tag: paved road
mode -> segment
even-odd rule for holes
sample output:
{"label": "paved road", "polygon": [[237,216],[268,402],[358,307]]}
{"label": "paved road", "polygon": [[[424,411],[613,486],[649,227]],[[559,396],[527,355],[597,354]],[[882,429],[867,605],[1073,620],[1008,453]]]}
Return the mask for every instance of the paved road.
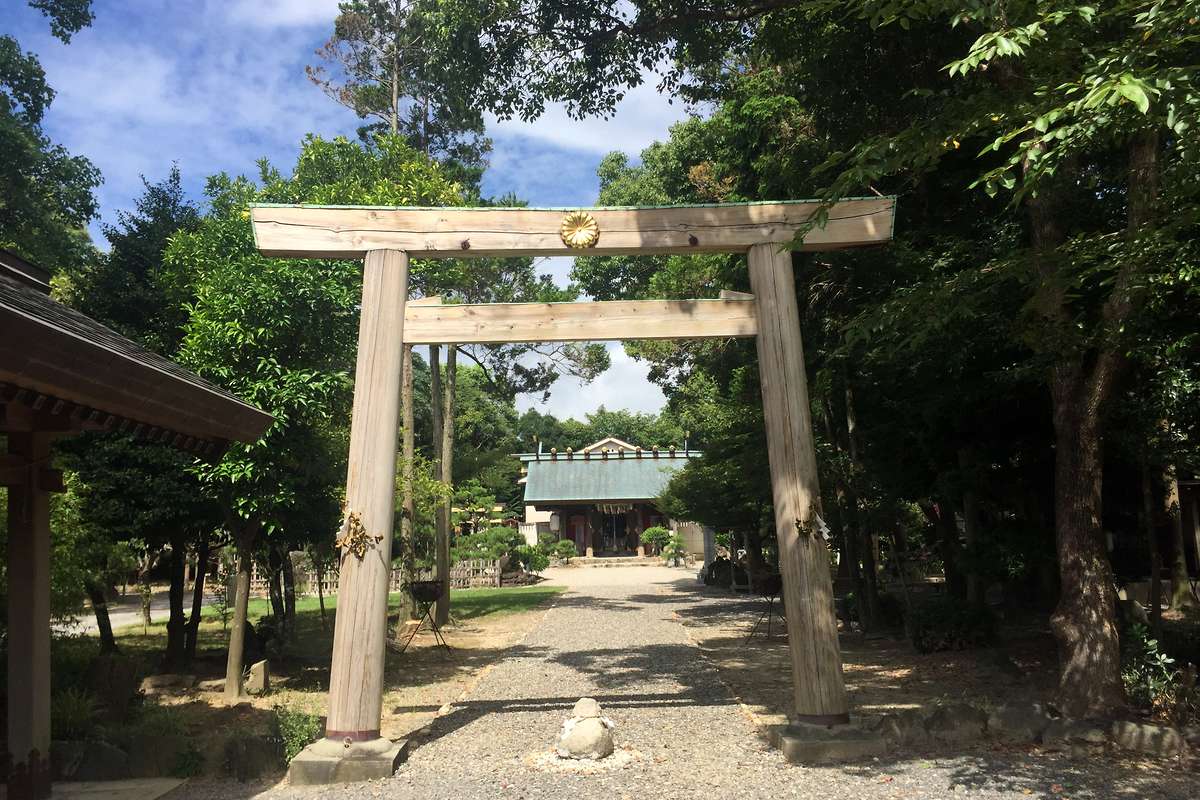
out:
{"label": "paved road", "polygon": [[[691,645],[672,612],[683,606],[724,601],[687,592],[661,592],[674,582],[690,586],[695,578],[681,570],[639,567],[560,570],[549,577],[569,587],[526,640],[483,676],[468,698],[435,722],[430,736],[415,743],[408,760],[391,780],[351,786],[300,789],[280,786],[264,795],[273,798],[552,798],[788,798],[831,800],[974,797],[979,798],[1167,798],[1174,800],[1195,797],[1191,778],[1160,769],[1139,770],[1108,763],[1074,762],[1067,758],[985,750],[948,758],[891,758],[862,765],[804,768],[788,764],[777,751],[765,745],[698,649]],[[538,768],[568,710],[580,696],[597,697],[616,724],[617,742],[631,748],[632,760],[623,768],[582,775]],[[197,797],[210,796],[197,786]]]}
{"label": "paved road", "polygon": [[[135,589],[116,601],[110,602],[108,606],[111,625],[114,630],[142,622],[141,596]],[[153,622],[165,621],[169,616],[169,602],[168,589],[153,592],[151,602],[151,618]],[[71,632],[81,632],[94,635],[98,634],[98,627],[94,613],[89,605],[79,617],[79,625],[71,628]],[[191,605],[190,585],[185,595],[185,613],[190,613]]]}

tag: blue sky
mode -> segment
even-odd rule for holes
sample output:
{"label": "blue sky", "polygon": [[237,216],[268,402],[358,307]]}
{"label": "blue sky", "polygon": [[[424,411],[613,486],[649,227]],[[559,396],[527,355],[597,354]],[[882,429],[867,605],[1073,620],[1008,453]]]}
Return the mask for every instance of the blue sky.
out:
{"label": "blue sky", "polygon": [[[359,121],[308,81],[303,66],[317,61],[314,53],[331,31],[338,0],[94,0],[95,23],[64,45],[50,35],[44,18],[20,0],[3,0],[6,9],[0,29],[37,54],[57,95],[44,122],[47,135],[73,153],[89,157],[101,170],[105,181],[98,191],[102,217],[91,228],[102,245],[99,222],[114,222],[116,211],[129,208],[142,189],[140,175],[158,181],[176,161],[190,193],[199,198],[205,176],[222,171],[254,174],[256,160],[264,156],[284,169],[292,163],[304,133],[353,136]],[[654,81],[629,94],[612,119],[575,121],[553,106],[535,123],[490,120],[488,131],[496,146],[484,182],[485,194],[514,192],[536,205],[590,205],[599,191],[595,169],[604,154],[615,149],[634,155],[654,140],[664,138],[670,125],[684,116],[684,108],[653,91]],[[562,416],[578,416],[600,405],[652,411],[662,406],[663,395],[645,380],[645,370],[612,345],[613,369],[587,387],[561,380],[548,404],[534,406]],[[556,258],[544,267],[563,281],[571,264]],[[527,398],[520,399],[522,410],[534,404]]]}

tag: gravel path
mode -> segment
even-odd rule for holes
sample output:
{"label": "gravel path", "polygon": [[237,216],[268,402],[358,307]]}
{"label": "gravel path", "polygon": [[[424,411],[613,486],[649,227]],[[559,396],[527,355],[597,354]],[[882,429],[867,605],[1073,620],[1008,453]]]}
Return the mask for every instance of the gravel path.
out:
{"label": "gravel path", "polygon": [[[349,786],[306,788],[279,787],[256,797],[285,798],[573,798],[817,798],[824,800],[967,797],[990,798],[1194,798],[1194,777],[1134,764],[1078,762],[1065,757],[984,751],[942,759],[883,760],[861,765],[805,769],[791,765],[760,739],[756,729],[672,614],[682,604],[705,602],[686,593],[661,594],[664,585],[693,579],[681,570],[639,567],[561,570],[550,577],[569,586],[535,630],[483,676],[468,698],[434,722],[428,736],[411,743],[409,759],[390,780]],[[615,724],[618,747],[625,746],[626,765],[589,774],[567,773],[543,765],[562,719],[580,696],[596,697]]]}

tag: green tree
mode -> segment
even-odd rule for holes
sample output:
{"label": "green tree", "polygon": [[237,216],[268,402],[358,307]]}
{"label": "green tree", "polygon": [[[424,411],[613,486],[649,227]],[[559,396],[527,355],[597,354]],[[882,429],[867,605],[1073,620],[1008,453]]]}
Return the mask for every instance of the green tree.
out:
{"label": "green tree", "polygon": [[[221,519],[191,470],[192,458],[162,444],[144,442],[125,434],[92,432],[60,444],[66,463],[80,476],[80,512],[92,542],[88,550],[94,557],[96,573],[88,579],[88,591],[99,616],[103,610],[102,593],[112,547],[121,550],[132,541],[152,553],[169,553],[170,611],[164,666],[169,672],[183,668],[193,652],[199,619],[195,605],[190,622],[184,618],[184,573],[189,546],[207,554],[210,535]],[[199,211],[184,197],[178,168],[172,168],[167,178],[156,185],[144,180],[145,191],[132,212],[119,211],[117,225],[104,227],[112,249],[107,253],[96,253],[88,262],[60,275],[57,288],[68,303],[151,350],[169,357],[175,355],[182,336],[190,290],[190,277],[165,271],[162,256],[172,235],[196,227]],[[197,591],[203,594],[203,574],[197,579]]]}
{"label": "green tree", "polygon": [[274,423],[257,443],[232,446],[219,462],[196,466],[205,488],[228,510],[226,522],[238,549],[238,591],[227,666],[226,695],[240,697],[246,604],[251,560],[260,535],[283,530],[302,493],[313,491],[311,458],[315,445],[331,432],[330,421],[348,419],[360,293],[359,267],[354,263],[263,258],[255,249],[247,209],[252,202],[296,202],[388,205],[445,205],[459,202],[457,189],[436,166],[397,137],[380,134],[368,145],[311,136],[304,140],[294,172],[287,177],[262,161],[258,183],[221,174],[210,179],[206,190],[210,211],[195,231],[176,236],[167,252],[167,265],[181,274],[196,275],[195,298],[180,355],[181,363],[273,414]]}
{"label": "green tree", "polygon": [[[100,183],[100,173],[86,158],[74,156],[45,136],[40,124],[55,95],[35,54],[22,50],[16,38],[4,34],[0,38],[0,247],[11,249],[51,271],[86,260],[90,249],[84,226],[97,214],[93,191]],[[67,44],[74,33],[91,24],[90,0],[31,0],[30,5],[45,14],[55,37]]]}
{"label": "green tree", "polygon": [[103,229],[110,246],[108,254],[99,254],[69,274],[64,300],[74,307],[155,352],[169,356],[177,351],[187,319],[187,305],[191,300],[191,276],[175,274],[164,268],[163,253],[171,237],[179,232],[193,230],[199,222],[200,212],[186,197],[178,167],[173,165],[166,178],[153,184],[143,178],[144,193],[135,203],[134,211],[117,211],[117,225],[106,225]]}
{"label": "green tree", "polygon": [[424,56],[431,40],[440,34],[435,9],[409,0],[354,0],[340,3],[333,34],[317,53],[324,63],[336,68],[334,75],[323,65],[305,67],[308,77],[331,98],[354,111],[360,118],[375,120],[361,131],[366,135],[382,129],[405,137],[412,147],[439,161],[448,174],[476,194],[492,143],[484,134],[484,120],[479,108],[467,102],[463,95],[449,90],[454,84],[445,77],[445,67],[438,68]]}
{"label": "green tree", "polygon": [[[1130,340],[1162,274],[1192,274],[1195,209],[1196,116],[1194,8],[1186,2],[1108,4],[943,2],[912,4],[875,0],[837,5],[818,0],[698,7],[681,1],[555,5],[541,2],[454,6],[454,23],[462,39],[478,38],[478,44],[454,55],[464,66],[457,76],[497,113],[535,116],[548,100],[562,100],[576,113],[606,112],[627,89],[642,82],[641,66],[665,63],[663,85],[694,98],[716,97],[750,64],[788,68],[799,78],[791,91],[833,145],[820,190],[828,200],[873,189],[912,190],[903,203],[927,204],[937,191],[977,188],[1004,200],[1019,225],[1019,236],[1007,251],[988,258],[988,267],[1017,279],[1022,299],[1019,335],[1050,398],[1055,443],[1053,514],[1061,593],[1052,621],[1062,664],[1058,703],[1071,715],[1103,714],[1122,703],[1112,572],[1101,531],[1104,433],[1113,395],[1128,375]],[[846,47],[867,40],[869,49]],[[855,53],[871,53],[867,65]]]}

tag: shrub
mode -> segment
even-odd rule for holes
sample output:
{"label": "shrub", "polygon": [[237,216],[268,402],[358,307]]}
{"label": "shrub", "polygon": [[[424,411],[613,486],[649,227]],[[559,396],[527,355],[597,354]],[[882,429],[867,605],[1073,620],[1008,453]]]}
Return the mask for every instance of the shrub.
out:
{"label": "shrub", "polygon": [[901,597],[895,594],[887,592],[878,592],[877,610],[879,619],[875,622],[882,627],[892,629],[899,629],[904,625],[905,619],[904,603]]}
{"label": "shrub", "polygon": [[275,706],[273,710],[275,717],[275,725],[282,743],[285,760],[289,762],[294,758],[306,747],[319,739],[322,734],[321,718],[317,715],[283,706]]}
{"label": "shrub", "polygon": [[539,573],[548,567],[550,562],[550,557],[538,547],[527,545],[521,545],[516,548],[514,554],[525,570],[531,573]]}
{"label": "shrub", "polygon": [[965,603],[949,597],[941,597],[915,606],[908,622],[908,633],[917,652],[928,653],[950,650],[961,650],[984,646],[992,643],[996,637],[997,622],[994,614],[984,606]]}
{"label": "shrub", "polygon": [[1200,697],[1195,688],[1175,666],[1175,660],[1163,651],[1158,640],[1152,637],[1146,625],[1135,623],[1124,628],[1121,633],[1122,666],[1121,673],[1124,686],[1131,703],[1158,716],[1184,723],[1191,722],[1200,707]]}
{"label": "shrub", "polygon": [[641,533],[640,542],[644,545],[652,547],[655,553],[661,553],[663,549],[671,539],[672,534],[670,530],[661,526],[653,526],[646,529]]}
{"label": "shrub", "polygon": [[574,541],[567,539],[563,539],[556,542],[552,554],[564,563],[577,556],[577,549]]}
{"label": "shrub", "polygon": [[205,762],[205,756],[203,752],[195,742],[191,741],[181,750],[177,754],[171,772],[171,776],[179,778],[189,778],[202,774]]}
{"label": "shrub", "polygon": [[452,549],[452,558],[455,562],[471,559],[497,560],[511,553],[524,544],[524,538],[518,530],[506,527],[495,527],[485,530],[476,532],[459,537]]}
{"label": "shrub", "polygon": [[668,561],[672,561],[676,563],[687,555],[686,546],[681,536],[678,533],[670,535],[666,543],[661,549],[662,554]]}
{"label": "shrub", "polygon": [[99,706],[91,694],[81,688],[71,687],[54,693],[51,699],[51,730],[55,738],[67,740],[80,740],[87,739],[96,727],[99,714]]}

